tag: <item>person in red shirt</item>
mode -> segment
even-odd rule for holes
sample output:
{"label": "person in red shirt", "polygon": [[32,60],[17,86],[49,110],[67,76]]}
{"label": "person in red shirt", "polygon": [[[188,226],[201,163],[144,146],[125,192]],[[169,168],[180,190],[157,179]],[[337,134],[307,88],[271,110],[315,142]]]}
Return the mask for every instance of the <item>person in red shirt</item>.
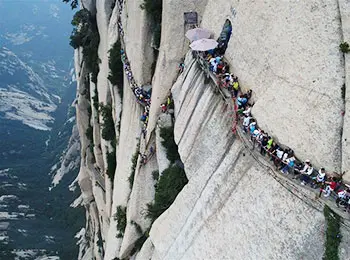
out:
{"label": "person in red shirt", "polygon": [[320,191],[325,193],[324,197],[329,197],[332,191],[334,191],[337,185],[337,182],[336,182],[334,177],[333,176],[330,182],[325,182],[325,184],[328,184],[325,189],[320,189],[322,190]]}

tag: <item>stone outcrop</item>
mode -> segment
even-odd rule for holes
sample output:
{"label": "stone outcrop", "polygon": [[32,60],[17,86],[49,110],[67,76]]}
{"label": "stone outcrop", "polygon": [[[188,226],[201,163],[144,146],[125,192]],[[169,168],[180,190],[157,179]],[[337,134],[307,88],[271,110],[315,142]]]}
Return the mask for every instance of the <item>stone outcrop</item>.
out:
{"label": "stone outcrop", "polygon": [[[312,192],[286,185],[273,172],[254,157],[241,139],[231,131],[234,115],[227,100],[216,93],[214,81],[208,81],[188,50],[188,41],[184,35],[189,26],[184,24],[184,12],[197,11],[200,26],[210,29],[217,39],[226,20],[231,20],[233,31],[225,56],[234,74],[238,76],[243,89],[253,89],[255,104],[252,111],[259,125],[281,143],[292,148],[300,159],[310,159],[317,167],[324,166],[329,171],[345,172],[344,179],[349,181],[349,108],[348,103],[349,57],[341,53],[338,46],[341,41],[349,41],[349,2],[344,0],[327,3],[321,0],[283,2],[275,0],[267,2],[224,0],[181,1],[177,0],[163,1],[161,41],[158,51],[152,47],[152,25],[147,12],[139,7],[144,1],[84,1],[82,5],[96,15],[100,41],[98,51],[100,71],[95,85],[83,61],[81,49],[75,50],[75,63],[77,78],[77,123],[81,144],[81,160],[78,181],[82,192],[81,203],[86,209],[86,227],[79,235],[80,250],[79,259],[165,259],[321,259],[324,251],[326,221],[322,212],[322,203],[315,202]],[[161,113],[160,106],[172,92],[175,105],[174,136],[188,181],[171,206],[153,223],[146,217],[147,205],[154,200],[156,181],[153,174],[156,170],[160,174],[170,166],[159,128],[172,125],[172,116]],[[142,125],[139,119],[144,109],[136,100],[128,79],[124,75],[123,98],[108,79],[110,49],[118,39],[122,40],[137,87],[152,84],[152,95],[146,139],[141,135]],[[99,110],[94,107],[94,96],[97,92],[99,103],[112,105],[116,137],[116,167],[113,180],[107,176],[108,154],[114,150],[112,142],[102,138],[103,119]],[[342,226],[343,241],[338,252],[342,259],[350,258],[346,245],[348,230]],[[151,147],[156,150],[144,166],[137,152],[148,154]],[[185,57],[185,71],[179,75],[176,67]],[[125,219],[117,214],[120,206],[127,209]],[[118,34],[118,21],[123,26],[124,35]],[[92,140],[86,135],[89,128],[93,130]],[[125,230],[117,226],[125,220]],[[145,242],[138,248],[138,242],[144,238]]]}

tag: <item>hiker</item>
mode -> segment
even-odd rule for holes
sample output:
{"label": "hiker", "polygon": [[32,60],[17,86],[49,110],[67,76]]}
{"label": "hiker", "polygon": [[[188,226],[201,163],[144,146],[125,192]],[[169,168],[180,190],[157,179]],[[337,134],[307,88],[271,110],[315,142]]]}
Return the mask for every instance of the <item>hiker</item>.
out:
{"label": "hiker", "polygon": [[333,176],[330,182],[327,182],[326,180],[325,184],[328,184],[325,189],[320,189],[320,191],[319,198],[321,195],[323,191],[325,193],[324,197],[328,197],[330,196],[332,191],[336,188],[337,184],[334,177]]}
{"label": "hiker", "polygon": [[248,103],[244,111],[242,108],[239,112],[241,114],[245,115],[249,115],[250,117],[251,113],[251,110],[252,106]]}
{"label": "hiker", "polygon": [[233,87],[233,94],[235,98],[238,96],[239,88],[239,82],[237,81],[233,81],[232,85]]}
{"label": "hiker", "polygon": [[258,139],[259,135],[261,134],[261,130],[259,129],[255,129],[251,135],[251,140],[253,143],[253,149],[255,148],[255,144]]}
{"label": "hiker", "polygon": [[252,96],[252,90],[250,90],[252,89],[248,90],[248,92],[244,94],[244,97],[248,100],[250,100]]}
{"label": "hiker", "polygon": [[249,125],[249,129],[251,136],[256,128],[256,123],[255,119],[251,119],[251,123]]}
{"label": "hiker", "polygon": [[217,74],[221,74],[224,67],[224,64],[221,60],[219,63],[218,61],[217,69],[216,73],[217,71]]}
{"label": "hiker", "polygon": [[316,177],[316,183],[323,183],[325,181],[326,173],[325,168],[321,168],[318,173]]}
{"label": "hiker", "polygon": [[[285,162],[288,156],[287,150],[286,149],[284,150],[280,148],[279,147],[276,151],[276,156],[274,160],[274,163],[276,167],[280,167],[282,162]],[[280,168],[280,169],[281,170],[283,167]]]}
{"label": "hiker", "polygon": [[146,128],[142,128],[141,134],[142,133],[144,140],[146,137],[147,132]]}
{"label": "hiker", "polygon": [[167,98],[167,106],[170,106],[172,102],[172,94],[171,92]]}
{"label": "hiker", "polygon": [[222,69],[222,73],[226,73],[230,71],[229,70],[230,68],[228,63],[225,62],[223,63],[224,65]]}
{"label": "hiker", "polygon": [[248,115],[245,115],[244,119],[243,120],[243,130],[246,134],[247,132],[247,130],[250,123],[250,120],[253,118]]}
{"label": "hiker", "polygon": [[261,143],[261,147],[260,151],[261,155],[265,156],[266,154],[266,149],[267,149],[266,147],[268,143],[268,138],[265,136],[263,136]]}
{"label": "hiker", "polygon": [[269,136],[266,138],[268,139],[266,147],[266,148],[269,152],[274,142],[273,138]]}
{"label": "hiker", "polygon": [[210,65],[209,70],[215,73],[216,73],[217,67],[218,63],[217,65],[217,60],[215,58],[211,58],[209,61]]}
{"label": "hiker", "polygon": [[140,118],[141,121],[145,122],[147,117],[146,113],[143,113],[141,117]]}
{"label": "hiker", "polygon": [[311,180],[311,176],[312,174],[314,169],[313,169],[312,165],[309,160],[306,161],[308,161],[305,165],[302,171],[300,171],[301,175],[301,181],[302,179],[301,185],[306,185]]}
{"label": "hiker", "polygon": [[161,107],[162,113],[165,113],[167,109],[167,107],[163,102],[160,107]]}
{"label": "hiker", "polygon": [[145,165],[147,162],[147,155],[145,154],[143,154],[139,152],[139,153],[141,157],[141,163]]}
{"label": "hiker", "polygon": [[286,165],[282,168],[281,172],[285,174],[289,174],[289,170],[294,167],[295,161],[295,157],[293,156],[291,157],[289,157],[286,161]]}
{"label": "hiker", "polygon": [[180,73],[182,73],[184,69],[185,65],[185,64],[181,62],[178,67],[179,74]]}
{"label": "hiker", "polygon": [[337,197],[336,202],[337,207],[339,207],[339,203],[342,202],[346,205],[347,204],[349,199],[350,199],[350,190],[348,187],[346,190],[342,190],[337,193]]}
{"label": "hiker", "polygon": [[244,108],[245,108],[246,104],[247,104],[248,100],[244,95],[240,95],[237,99],[237,104],[239,109]]}
{"label": "hiker", "polygon": [[295,177],[294,175],[293,179],[296,179],[299,174],[305,173],[311,169],[311,167],[313,171],[313,169],[311,166],[310,168],[311,164],[309,159],[307,159],[304,164],[300,164],[295,167],[295,169],[296,169],[294,173],[295,173]]}

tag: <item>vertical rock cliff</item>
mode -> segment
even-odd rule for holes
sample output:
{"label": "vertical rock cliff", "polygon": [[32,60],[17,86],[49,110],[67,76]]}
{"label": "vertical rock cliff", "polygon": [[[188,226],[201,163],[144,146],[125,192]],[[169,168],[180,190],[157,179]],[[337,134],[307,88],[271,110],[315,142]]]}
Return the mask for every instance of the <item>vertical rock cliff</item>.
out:
{"label": "vertical rock cliff", "polygon": [[[78,36],[84,33],[85,40],[75,46],[75,65],[77,77],[77,125],[81,141],[81,160],[78,180],[82,194],[82,204],[86,210],[86,227],[79,233],[80,259],[171,259],[322,259],[327,243],[325,236],[327,224],[323,211],[324,201],[317,201],[312,191],[298,186],[278,174],[251,151],[249,144],[231,130],[235,115],[230,108],[231,100],[217,93],[215,81],[208,79],[189,50],[185,33],[191,26],[184,21],[184,12],[196,12],[199,26],[212,30],[214,39],[218,38],[226,19],[232,23],[232,34],[225,55],[233,73],[238,76],[243,89],[252,89],[255,104],[252,111],[260,126],[285,145],[293,148],[297,156],[303,159],[311,159],[316,167],[326,167],[327,171],[344,172],[343,179],[349,181],[348,111],[349,57],[339,51],[338,43],[349,40],[349,2],[340,0],[329,3],[321,0],[284,2],[272,1],[267,2],[224,0],[155,1],[156,5],[152,15],[147,6],[148,1],[83,0],[81,4],[82,12],[75,32]],[[149,209],[156,208],[162,190],[175,199],[171,206],[164,204],[160,217]],[[136,97],[134,92],[139,88],[152,95],[150,106]],[[166,102],[171,93],[174,108],[166,113],[161,112],[160,105]],[[350,257],[344,241],[340,246],[342,260]],[[176,66],[184,60],[185,70],[179,74]],[[124,64],[113,62],[113,57],[121,56]],[[149,114],[145,123],[139,120],[145,111]],[[345,218],[342,234],[348,234]]]}

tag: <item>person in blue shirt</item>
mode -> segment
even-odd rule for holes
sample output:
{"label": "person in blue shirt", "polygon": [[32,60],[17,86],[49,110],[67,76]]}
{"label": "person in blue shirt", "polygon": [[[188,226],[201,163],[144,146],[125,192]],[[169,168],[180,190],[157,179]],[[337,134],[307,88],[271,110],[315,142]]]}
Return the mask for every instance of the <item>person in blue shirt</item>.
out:
{"label": "person in blue shirt", "polygon": [[248,100],[245,96],[241,95],[237,98],[237,101],[238,109],[245,108],[246,104],[247,104]]}

